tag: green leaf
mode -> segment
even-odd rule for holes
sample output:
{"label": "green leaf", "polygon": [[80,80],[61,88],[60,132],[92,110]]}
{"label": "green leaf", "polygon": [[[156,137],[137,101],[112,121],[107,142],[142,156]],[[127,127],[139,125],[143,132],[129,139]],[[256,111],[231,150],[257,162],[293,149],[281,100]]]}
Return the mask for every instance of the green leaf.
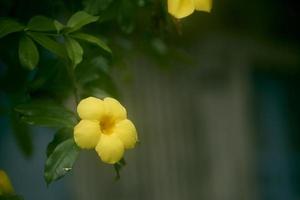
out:
{"label": "green leaf", "polygon": [[71,38],[66,36],[65,39],[66,43],[66,48],[68,55],[68,56],[72,63],[74,67],[74,68],[80,63],[81,63],[83,55],[83,50],[79,43],[75,40]]}
{"label": "green leaf", "polygon": [[35,16],[31,18],[27,26],[28,29],[34,31],[56,31],[56,28],[54,24],[54,20],[51,19],[44,16]]}
{"label": "green leaf", "polygon": [[78,146],[77,146],[72,138],[65,141],[59,144],[54,150],[47,160],[45,165],[44,176],[46,183],[49,184],[52,182],[61,178],[64,176],[72,169],[73,165],[77,158],[80,150]]}
{"label": "green leaf", "polygon": [[31,70],[35,69],[38,63],[39,59],[39,53],[37,48],[33,41],[28,37],[26,36],[22,36],[19,43],[19,59],[22,66],[26,68]]}
{"label": "green leaf", "polygon": [[54,136],[53,140],[48,144],[47,149],[47,157],[48,157],[52,154],[54,150],[57,146],[58,145],[64,141],[68,139],[72,138],[73,134],[73,129],[69,128],[61,128],[63,129],[58,130],[56,134]]}
{"label": "green leaf", "polygon": [[98,37],[95,37],[95,36],[84,33],[73,33],[75,34],[71,34],[70,36],[75,38],[89,42],[96,45],[109,53],[112,53],[111,49]]}
{"label": "green leaf", "polygon": [[95,22],[100,18],[97,16],[93,16],[89,14],[84,11],[81,11],[77,12],[73,15],[71,17],[67,23],[67,27],[72,28],[67,32],[73,32],[81,28],[81,27],[91,23]]}
{"label": "green leaf", "polygon": [[25,104],[18,105],[15,109],[20,115],[22,121],[32,125],[37,125],[51,127],[73,127],[77,122],[76,115],[75,117],[74,113],[68,110],[64,107],[61,105],[57,104],[53,102],[38,100],[40,101],[32,101]]}
{"label": "green leaf", "polygon": [[11,19],[0,19],[0,38],[1,38],[11,33],[22,31],[24,28],[25,27],[16,21]]}
{"label": "green leaf", "polygon": [[67,54],[65,49],[63,45],[54,40],[47,36],[41,33],[37,33],[27,32],[28,35],[32,37],[35,41],[48,50],[58,56],[62,58],[67,58]]}

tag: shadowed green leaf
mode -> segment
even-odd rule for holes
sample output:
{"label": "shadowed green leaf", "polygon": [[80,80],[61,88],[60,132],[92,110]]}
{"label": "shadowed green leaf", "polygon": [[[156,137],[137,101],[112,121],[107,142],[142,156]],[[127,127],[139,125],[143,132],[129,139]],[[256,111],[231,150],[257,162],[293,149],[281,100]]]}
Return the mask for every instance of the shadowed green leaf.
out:
{"label": "shadowed green leaf", "polygon": [[38,31],[56,31],[56,28],[54,24],[54,20],[51,19],[44,16],[33,16],[28,23],[27,27],[29,30]]}
{"label": "shadowed green leaf", "polygon": [[31,36],[35,41],[48,50],[58,56],[62,58],[67,58],[66,49],[65,51],[64,45],[61,44],[47,36],[41,33],[36,33],[28,32],[27,34]]}
{"label": "shadowed green leaf", "polygon": [[47,101],[43,101],[39,100],[41,101],[32,101],[28,103],[19,105],[15,107],[15,111],[16,111],[20,114],[21,120],[29,124],[36,125],[51,127],[73,127],[76,123],[77,121],[75,116],[74,113],[68,110],[64,107],[61,105],[56,104],[52,102]]}
{"label": "shadowed green leaf", "polygon": [[44,176],[45,180],[48,185],[52,182],[57,180],[61,178],[67,174],[72,169],[73,165],[77,158],[80,150],[72,138],[72,139],[70,139],[66,140],[58,145],[57,146],[47,160],[45,165]]}
{"label": "shadowed green leaf", "polygon": [[20,196],[16,195],[0,195],[0,200],[24,200],[24,198]]}
{"label": "shadowed green leaf", "polygon": [[68,55],[68,56],[72,63],[75,68],[79,63],[81,63],[83,55],[83,50],[79,43],[75,40],[69,37],[65,37],[66,44],[66,48]]}
{"label": "shadowed green leaf", "polygon": [[84,11],[81,11],[77,12],[73,15],[72,15],[67,23],[67,27],[71,28],[66,32],[73,32],[81,28],[81,27],[91,23],[95,22],[100,18],[97,16],[93,16],[89,14]]}
{"label": "shadowed green leaf", "polygon": [[28,37],[26,36],[22,36],[19,43],[19,57],[21,65],[26,68],[32,70],[37,66],[39,59],[39,53],[37,48],[33,41]]}
{"label": "shadowed green leaf", "polygon": [[12,112],[11,118],[12,132],[17,144],[21,151],[26,157],[30,157],[32,155],[33,151],[32,137],[29,130],[28,125],[18,119],[18,117],[16,113]]}
{"label": "shadowed green leaf", "polygon": [[40,64],[37,70],[36,70],[32,79],[28,84],[27,89],[30,94],[32,98],[38,97],[42,95],[46,97],[44,98],[50,97],[54,99],[60,100],[64,100],[70,96],[73,91],[73,87],[70,78],[67,74],[68,74],[68,70],[64,61],[55,59],[53,60],[48,60],[41,65]]}
{"label": "shadowed green leaf", "polygon": [[96,45],[109,53],[112,53],[111,49],[98,37],[84,33],[75,33],[70,36],[72,37],[89,42]]}
{"label": "shadowed green leaf", "polygon": [[0,19],[0,38],[1,38],[11,33],[22,31],[25,27],[16,21],[11,19]]}
{"label": "shadowed green leaf", "polygon": [[76,68],[75,72],[77,81],[82,85],[81,96],[82,97],[84,98],[90,96],[95,96],[99,98],[102,98],[106,96],[111,96],[117,98],[119,97],[119,93],[116,85],[114,81],[110,75],[109,64],[107,60],[103,57],[99,56],[87,61],[85,61]]}
{"label": "shadowed green leaf", "polygon": [[71,128],[63,128],[59,130],[58,130],[54,136],[53,140],[48,144],[47,149],[47,153],[46,151],[47,157],[48,157],[52,154],[54,150],[57,146],[58,145],[64,141],[68,139],[72,138],[73,134],[73,129]]}
{"label": "shadowed green leaf", "polygon": [[113,0],[83,0],[82,3],[84,5],[85,11],[91,14],[99,14],[99,13],[107,8]]}

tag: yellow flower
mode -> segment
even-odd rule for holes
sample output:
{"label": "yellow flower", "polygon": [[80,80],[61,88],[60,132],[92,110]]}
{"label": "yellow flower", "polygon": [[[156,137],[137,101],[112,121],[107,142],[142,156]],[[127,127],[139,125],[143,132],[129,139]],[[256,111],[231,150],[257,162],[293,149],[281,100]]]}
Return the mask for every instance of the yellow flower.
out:
{"label": "yellow flower", "polygon": [[14,190],[9,178],[5,172],[6,171],[0,170],[0,195],[14,194]]}
{"label": "yellow flower", "polygon": [[81,120],[74,128],[74,140],[78,146],[84,149],[95,149],[103,162],[113,164],[119,161],[123,156],[124,150],[134,148],[137,141],[137,133],[134,125],[127,117],[126,109],[115,99],[107,97],[103,100],[92,97],[85,98],[78,104],[77,111]]}
{"label": "yellow flower", "polygon": [[182,18],[187,16],[193,13],[194,11],[194,10],[210,12],[212,7],[212,0],[168,0],[168,12],[172,15],[177,18]]}

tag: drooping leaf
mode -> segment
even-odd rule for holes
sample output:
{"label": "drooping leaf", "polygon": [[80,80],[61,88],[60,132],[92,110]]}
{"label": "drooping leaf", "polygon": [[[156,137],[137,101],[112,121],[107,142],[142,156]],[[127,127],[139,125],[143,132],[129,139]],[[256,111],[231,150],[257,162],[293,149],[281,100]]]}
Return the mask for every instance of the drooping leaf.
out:
{"label": "drooping leaf", "polygon": [[23,104],[19,105],[15,107],[15,111],[16,111],[20,114],[21,120],[29,124],[33,125],[37,125],[51,127],[73,127],[76,123],[77,122],[76,117],[73,112],[67,110],[64,106],[57,104],[53,102],[45,101],[39,100],[41,101],[33,101]]}
{"label": "drooping leaf", "polygon": [[54,24],[54,20],[51,19],[44,16],[33,16],[28,23],[27,27],[29,30],[36,31],[56,31],[56,28]]}
{"label": "drooping leaf", "polygon": [[33,41],[27,36],[22,36],[19,43],[19,57],[21,65],[26,68],[30,70],[31,70],[35,69],[38,63],[39,59],[39,53],[37,48]]}
{"label": "drooping leaf", "polygon": [[75,33],[71,35],[72,37],[82,40],[89,42],[96,45],[109,53],[112,53],[111,49],[98,37],[88,34],[84,33]]}
{"label": "drooping leaf", "polygon": [[46,183],[48,184],[61,178],[67,174],[72,169],[73,165],[77,158],[80,150],[78,146],[77,146],[74,141],[73,138],[66,140],[59,144],[54,150],[47,160],[45,165],[44,176]]}
{"label": "drooping leaf", "polygon": [[73,129],[71,128],[63,128],[59,130],[58,130],[54,136],[53,140],[48,144],[47,148],[47,152],[46,153],[48,158],[51,154],[52,154],[54,150],[57,146],[58,145],[64,141],[71,138],[73,135]]}
{"label": "drooping leaf", "polygon": [[100,18],[97,16],[93,16],[89,14],[84,11],[81,11],[77,12],[73,15],[71,17],[67,23],[67,27],[71,28],[67,31],[69,32],[73,32],[79,29],[83,26],[84,26],[93,22],[95,22]]}
{"label": "drooping leaf", "polygon": [[68,55],[68,56],[72,63],[75,68],[82,60],[83,54],[83,50],[79,43],[75,40],[71,38],[66,36],[65,38],[66,44],[66,48]]}
{"label": "drooping leaf", "polygon": [[0,19],[0,38],[1,38],[7,35],[8,34],[16,32],[22,31],[25,27],[16,21],[11,19]]}
{"label": "drooping leaf", "polygon": [[32,137],[29,130],[28,125],[18,119],[17,114],[12,112],[11,118],[12,132],[18,146],[21,151],[26,157],[30,157],[31,156],[33,152],[33,148]]}
{"label": "drooping leaf", "polygon": [[62,58],[67,58],[67,54],[65,48],[63,47],[65,46],[60,43],[41,33],[36,33],[28,32],[27,34],[31,37],[38,43],[45,48],[56,55]]}

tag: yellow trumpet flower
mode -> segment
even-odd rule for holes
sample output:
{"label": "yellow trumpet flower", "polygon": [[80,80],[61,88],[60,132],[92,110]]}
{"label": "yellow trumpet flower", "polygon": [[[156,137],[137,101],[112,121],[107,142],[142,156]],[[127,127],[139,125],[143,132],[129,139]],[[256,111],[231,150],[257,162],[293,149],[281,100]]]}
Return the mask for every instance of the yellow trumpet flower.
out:
{"label": "yellow trumpet flower", "polygon": [[0,170],[0,195],[7,195],[14,194],[14,190],[10,180],[6,173],[4,172],[6,171]]}
{"label": "yellow trumpet flower", "polygon": [[115,99],[107,97],[103,100],[93,97],[89,97],[84,99],[78,104],[77,111],[81,120],[74,128],[74,140],[78,146],[84,149],[95,149],[102,161],[109,164],[113,164],[119,161],[123,156],[125,149],[130,149],[134,147],[138,139],[136,129],[133,123],[128,119],[126,109]]}
{"label": "yellow trumpet flower", "polygon": [[210,12],[212,7],[212,0],[168,0],[168,12],[176,18],[181,19],[179,18],[183,18],[193,13],[195,11],[193,10],[202,11]]}

